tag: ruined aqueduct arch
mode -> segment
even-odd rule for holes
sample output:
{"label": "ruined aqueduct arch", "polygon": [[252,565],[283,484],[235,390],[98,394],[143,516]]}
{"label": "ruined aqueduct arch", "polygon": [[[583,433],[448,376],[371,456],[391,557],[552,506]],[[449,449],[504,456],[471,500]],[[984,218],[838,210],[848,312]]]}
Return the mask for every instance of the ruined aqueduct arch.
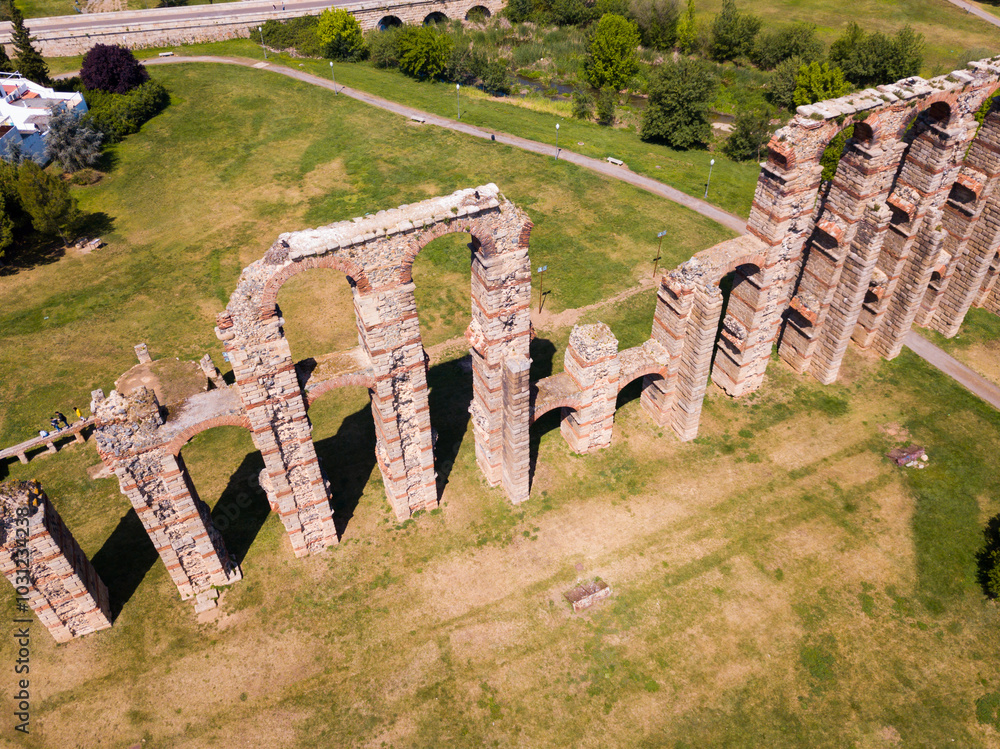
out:
{"label": "ruined aqueduct arch", "polygon": [[[617,396],[627,383],[643,377],[642,406],[658,424],[670,426],[683,441],[695,438],[709,377],[732,396],[759,388],[774,344],[785,363],[826,383],[834,382],[849,341],[894,358],[914,322],[953,337],[973,304],[1000,314],[1000,112],[994,105],[980,127],[975,115],[999,88],[1000,57],[930,80],[912,78],[806,107],[769,142],[745,235],[705,250],[661,277],[650,340],[622,352],[611,330],[601,323],[573,328],[562,374],[529,382],[530,302],[529,219],[492,184],[312,230],[283,234],[259,260],[245,269],[216,330],[233,365],[236,383],[192,396],[164,422],[151,391],[94,396],[100,456],[117,476],[184,598],[196,597],[200,606],[212,606],[213,588],[241,579],[186,473],[179,451],[193,435],[224,423],[247,427],[265,460],[261,481],[287,529],[296,555],[315,553],[336,541],[328,488],[313,447],[306,407],[324,392],[346,385],[364,385],[371,393],[379,465],[390,504],[400,518],[437,503],[426,367],[411,278],[412,263],[425,244],[450,231],[473,235],[471,322],[467,331],[474,374],[472,418],[478,462],[491,486],[501,485],[513,503],[528,499],[528,431],[533,420],[557,407],[562,410],[561,431],[573,449],[583,453],[610,445]],[[360,346],[325,356],[309,372],[295,367],[275,299],[282,284],[297,273],[316,268],[336,268],[351,281]],[[850,124],[855,126],[831,183],[822,184],[820,158],[832,139]],[[719,283],[731,273],[734,281],[724,313]]]}

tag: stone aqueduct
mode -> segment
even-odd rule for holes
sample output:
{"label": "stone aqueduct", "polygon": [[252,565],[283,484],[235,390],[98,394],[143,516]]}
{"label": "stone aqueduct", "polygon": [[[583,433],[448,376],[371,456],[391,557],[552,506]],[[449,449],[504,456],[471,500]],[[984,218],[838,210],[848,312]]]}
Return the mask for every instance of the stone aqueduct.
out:
{"label": "stone aqueduct", "polygon": [[[562,433],[574,450],[586,453],[610,445],[617,395],[627,383],[643,377],[641,404],[650,416],[685,440],[694,439],[709,378],[734,397],[759,388],[774,344],[785,363],[826,383],[834,382],[849,341],[892,359],[914,322],[953,336],[973,304],[1000,314],[1000,190],[1000,109],[992,105],[980,127],[975,117],[1000,86],[1000,63],[996,57],[932,80],[914,78],[806,107],[771,139],[744,236],[710,247],[661,277],[650,339],[624,352],[604,324],[578,326],[571,332],[563,373],[533,383],[529,378],[531,221],[492,184],[308,231],[282,234],[261,259],[245,269],[216,330],[234,370],[235,382],[190,397],[164,421],[152,391],[95,393],[96,442],[103,461],[116,475],[184,598],[196,598],[199,608],[213,606],[214,589],[241,577],[184,468],[181,447],[198,432],[225,423],[246,427],[265,460],[261,480],[272,508],[280,514],[296,556],[318,553],[338,540],[330,505],[330,487],[313,445],[307,408],[320,394],[347,384],[368,387],[377,438],[377,458],[389,502],[400,519],[437,504],[433,427],[429,416],[426,354],[420,336],[411,267],[426,243],[450,231],[471,234],[471,320],[468,330],[474,392],[471,413],[477,461],[486,479],[518,504],[529,498],[529,427],[541,414],[560,408]],[[281,284],[302,271],[333,268],[345,274],[352,288],[359,347],[329,355],[309,372],[296,368],[276,301]],[[820,157],[835,135],[854,125],[833,181],[822,183]],[[728,304],[724,304],[720,280],[733,278]]]}

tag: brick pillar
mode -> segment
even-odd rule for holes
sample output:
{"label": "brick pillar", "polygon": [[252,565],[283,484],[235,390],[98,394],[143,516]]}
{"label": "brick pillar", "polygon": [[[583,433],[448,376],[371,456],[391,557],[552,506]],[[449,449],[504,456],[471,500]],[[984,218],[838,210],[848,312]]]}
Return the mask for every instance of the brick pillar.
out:
{"label": "brick pillar", "polygon": [[[894,209],[894,216],[877,265],[887,279],[882,297],[872,307],[862,310],[854,339],[863,349],[875,344],[881,354],[890,358],[897,355],[922,303],[941,248],[941,208],[958,173],[963,153],[973,130],[955,116],[956,124],[949,128],[930,123],[918,124],[923,130],[910,145],[887,203]],[[919,257],[910,258],[919,244]]]}
{"label": "brick pillar", "polygon": [[831,384],[837,379],[842,360],[846,352],[871,283],[873,272],[883,244],[892,214],[888,207],[883,204],[869,206],[855,234],[843,266],[835,296],[831,301],[825,323],[817,335],[818,340],[810,369],[810,373],[823,384]]}
{"label": "brick pillar", "polygon": [[19,597],[27,600],[31,608],[56,641],[62,643],[77,637],[111,627],[111,616],[107,589],[52,505],[36,482],[0,482],[0,569],[17,591]]}
{"label": "brick pillar", "polygon": [[[746,274],[737,273],[734,288],[737,303],[733,315],[740,311],[739,328],[743,337],[739,344],[720,349],[717,359],[718,375],[713,379],[731,395],[736,396],[751,392],[760,386],[784,311],[788,307],[801,265],[804,244],[812,227],[816,196],[820,185],[822,167],[817,163],[797,163],[795,150],[776,136],[769,144],[769,161],[763,165],[747,225],[748,232],[765,243],[765,264],[748,284]],[[822,127],[823,123],[797,120],[796,127],[804,131]]]}
{"label": "brick pillar", "polygon": [[[921,231],[907,259],[897,286],[888,306],[884,321],[874,340],[874,347],[879,354],[888,359],[893,359],[901,352],[905,338],[911,328],[930,280],[933,269],[946,235],[945,231],[938,225],[929,231]],[[936,223],[933,215],[931,223]]]}
{"label": "brick pillar", "polygon": [[489,485],[494,486],[501,484],[503,479],[503,401],[504,362],[507,358],[528,359],[531,333],[530,312],[530,264],[527,247],[531,224],[527,223],[522,227],[517,246],[498,253],[487,244],[477,248],[472,260],[472,320],[466,332],[469,341],[473,373],[473,400],[470,410],[478,463]]}
{"label": "brick pillar", "polygon": [[530,488],[530,426],[531,422],[530,401],[530,359],[519,357],[507,357],[504,366],[503,401],[504,416],[503,423],[503,450],[502,485],[512,503],[518,504],[528,499]]}
{"label": "brick pillar", "polygon": [[996,191],[997,179],[1000,174],[1000,112],[992,111],[987,116],[965,159],[965,165],[945,206],[945,225],[949,232],[944,249],[953,257],[949,267],[949,277],[942,279],[938,293],[926,301],[930,326],[947,337],[953,337],[957,332],[969,308],[973,305],[1000,243],[1000,208]]}
{"label": "brick pillar", "polygon": [[689,441],[697,436],[700,415],[708,381],[717,331],[722,308],[722,294],[716,285],[698,288],[695,292],[679,366],[675,403],[672,410],[670,425],[682,441]]}
{"label": "brick pillar", "polygon": [[355,304],[359,322],[361,341],[372,362],[376,374],[371,404],[376,430],[376,453],[388,499],[399,519],[407,518],[415,511],[437,507],[437,494],[424,351],[421,341],[414,294],[414,284],[410,282],[391,289],[360,295],[355,291]]}
{"label": "brick pillar", "polygon": [[219,336],[224,341],[243,405],[246,411],[254,444],[261,452],[273,490],[280,518],[288,534],[294,554],[298,557],[317,553],[338,542],[333,520],[328,487],[320,466],[311,437],[311,425],[306,414],[306,402],[298,381],[290,349],[281,327],[283,320],[275,316],[259,322],[253,338],[235,339],[226,330],[233,324],[227,313],[220,317]]}
{"label": "brick pillar", "polygon": [[151,390],[141,388],[124,397],[115,391],[97,405],[95,439],[101,459],[118,477],[121,490],[130,501],[179,591],[182,599],[198,598],[197,607],[210,608],[217,594],[213,587],[228,585],[241,579],[241,572],[228,555],[221,537],[213,525],[208,507],[198,498],[180,458],[171,454],[157,434],[160,424],[158,406]]}
{"label": "brick pillar", "polygon": [[614,417],[617,399],[620,364],[618,357],[618,341],[606,323],[598,323],[573,327],[564,359],[564,370],[573,380],[580,391],[580,409],[573,411],[564,408],[564,417],[561,422],[561,433],[573,450],[578,453],[587,453],[608,447],[611,443]]}
{"label": "brick pillar", "polygon": [[[852,289],[844,289],[841,278],[848,255],[862,250],[855,242],[855,236],[873,203],[882,204],[889,189],[889,179],[895,168],[904,144],[882,148],[850,139],[815,221],[816,225],[806,245],[803,270],[792,299],[779,350],[782,359],[799,373],[808,372],[824,338],[823,330],[831,313],[831,305],[843,304],[843,298],[852,296]],[[858,278],[853,277],[848,281],[853,284]],[[840,338],[839,328],[834,337]],[[829,371],[829,360],[824,368]]]}
{"label": "brick pillar", "polygon": [[661,378],[650,375],[644,378],[640,404],[659,426],[670,424],[671,412],[676,396],[676,386],[685,336],[694,298],[694,287],[664,275],[658,294],[652,329],[651,338],[661,344],[667,352],[669,357],[665,376]]}

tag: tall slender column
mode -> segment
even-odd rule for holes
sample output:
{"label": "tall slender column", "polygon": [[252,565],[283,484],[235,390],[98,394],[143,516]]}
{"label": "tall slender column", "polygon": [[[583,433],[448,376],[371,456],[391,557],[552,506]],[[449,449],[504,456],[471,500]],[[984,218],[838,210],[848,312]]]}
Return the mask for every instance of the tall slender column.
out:
{"label": "tall slender column", "polygon": [[573,326],[565,356],[564,371],[568,373],[580,391],[580,409],[569,412],[561,422],[561,433],[573,450],[578,453],[587,453],[608,447],[611,443],[615,410],[617,399],[620,364],[618,357],[618,341],[606,323]]}
{"label": "tall slender column", "polygon": [[668,275],[663,277],[658,293],[651,335],[652,339],[660,343],[668,353],[669,358],[664,378],[649,376],[644,377],[641,399],[641,405],[660,427],[669,423],[676,394],[676,386],[686,332],[694,298],[694,287]]}
{"label": "tall slender column", "polygon": [[696,438],[703,401],[707,388],[713,352],[722,306],[722,294],[716,285],[698,288],[695,292],[678,374],[677,395],[672,413],[671,426],[683,442]]}
{"label": "tall slender column", "polygon": [[504,363],[503,404],[504,411],[503,426],[503,446],[502,485],[512,503],[518,504],[528,499],[530,487],[530,431],[531,415],[530,392],[530,359],[511,356]]}

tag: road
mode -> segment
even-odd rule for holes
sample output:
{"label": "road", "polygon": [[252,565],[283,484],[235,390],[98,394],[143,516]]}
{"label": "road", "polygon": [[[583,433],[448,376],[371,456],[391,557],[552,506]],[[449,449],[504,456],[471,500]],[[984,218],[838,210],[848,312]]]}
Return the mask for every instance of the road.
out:
{"label": "road", "polygon": [[960,384],[979,398],[1000,410],[1000,387],[987,380],[921,336],[915,331],[911,330],[905,340],[905,345],[912,351],[928,363]]}
{"label": "road", "polygon": [[[264,12],[270,13],[276,8],[284,8],[287,18],[316,14],[331,6],[370,6],[374,3],[363,3],[356,0],[287,0],[284,4],[279,0],[245,0],[241,2],[232,2],[195,6],[183,6],[103,13],[69,15],[27,19],[26,24],[33,33],[64,32],[80,31],[93,33],[102,30],[120,30],[123,25],[146,23],[167,23],[197,21],[207,22],[237,16],[257,18]],[[11,32],[9,22],[0,23],[0,34]]]}

